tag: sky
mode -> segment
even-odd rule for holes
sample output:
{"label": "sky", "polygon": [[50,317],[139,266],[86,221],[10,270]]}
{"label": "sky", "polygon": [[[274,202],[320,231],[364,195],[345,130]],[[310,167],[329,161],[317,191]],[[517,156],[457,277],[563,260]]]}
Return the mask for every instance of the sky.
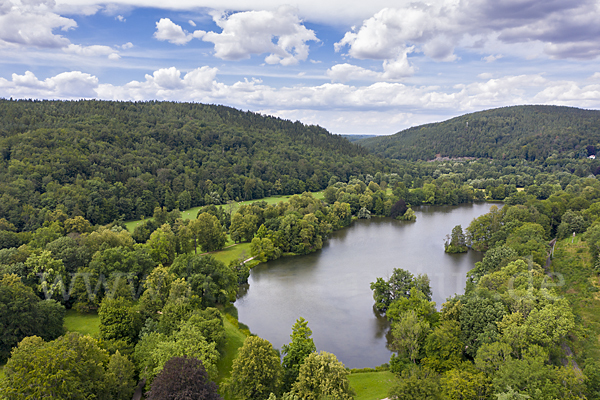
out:
{"label": "sky", "polygon": [[161,100],[221,104],[310,124],[317,124],[336,134],[394,134],[402,129],[486,109],[520,104],[551,104],[593,109],[600,109],[600,0],[433,0],[429,1],[379,0],[360,1],[316,0],[277,1],[271,0],[119,0],[109,3],[92,0],[0,0],[0,98],[66,99],[98,99],[128,101]]}

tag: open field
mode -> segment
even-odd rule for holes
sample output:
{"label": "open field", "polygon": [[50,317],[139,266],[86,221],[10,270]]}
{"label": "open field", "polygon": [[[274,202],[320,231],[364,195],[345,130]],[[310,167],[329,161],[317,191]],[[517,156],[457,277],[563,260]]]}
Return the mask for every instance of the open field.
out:
{"label": "open field", "polygon": [[88,314],[80,313],[75,310],[71,309],[66,311],[64,322],[64,326],[67,331],[74,332],[78,332],[84,335],[90,335],[96,337],[99,335],[99,316],[94,313]]}
{"label": "open field", "polygon": [[349,381],[351,386],[356,392],[355,400],[380,400],[388,397],[389,389],[394,385],[395,377],[393,373],[389,371],[377,372],[353,373],[349,375]]}
{"label": "open field", "polygon": [[[293,195],[286,195],[282,196],[273,196],[261,199],[256,199],[247,201],[230,203],[230,205],[222,205],[219,207],[231,207],[231,211],[234,212],[242,205],[250,204],[259,201],[265,201],[269,204],[274,204],[278,203],[282,201],[286,201]],[[194,219],[201,207],[196,207],[183,211],[182,212],[182,219]],[[137,220],[125,222],[125,226],[130,232],[134,231],[135,227],[148,220],[152,218],[146,218],[142,220]],[[323,199],[324,196],[322,191],[320,192],[313,192],[312,194],[315,198],[319,199]]]}
{"label": "open field", "polygon": [[239,244],[230,246],[222,250],[209,253],[216,259],[223,262],[225,265],[229,265],[229,263],[233,260],[241,258],[247,259],[251,257],[250,252],[251,243],[241,243]]}

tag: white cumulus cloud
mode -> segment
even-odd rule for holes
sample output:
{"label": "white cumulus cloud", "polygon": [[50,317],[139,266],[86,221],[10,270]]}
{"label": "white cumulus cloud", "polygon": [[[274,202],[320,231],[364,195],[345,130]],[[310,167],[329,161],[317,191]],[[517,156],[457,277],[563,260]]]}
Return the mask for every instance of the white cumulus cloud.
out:
{"label": "white cumulus cloud", "polygon": [[183,30],[183,28],[173,22],[168,18],[161,18],[156,24],[156,31],[154,34],[155,38],[162,41],[168,41],[175,44],[180,45],[186,44],[194,38],[201,38],[205,33],[204,31],[198,30],[192,33]]}
{"label": "white cumulus cloud", "polygon": [[265,59],[266,63],[273,64],[291,65],[307,59],[309,52],[309,48],[306,42],[311,41],[318,42],[315,32],[305,27],[297,15],[297,10],[287,6],[283,6],[274,11],[255,11],[241,12],[229,15],[222,14],[213,16],[215,23],[222,29],[222,33],[208,32],[203,36],[202,41],[211,42],[215,45],[215,57],[227,60],[238,60],[250,58],[251,55],[269,54]]}
{"label": "white cumulus cloud", "polygon": [[77,27],[76,21],[63,17],[51,11],[54,5],[54,1],[17,2],[19,1],[4,0],[0,8],[0,43],[4,42],[10,44],[32,46],[42,48],[60,48],[70,44],[69,40],[59,34],[53,33],[57,29],[67,31]]}
{"label": "white cumulus cloud", "polygon": [[[226,60],[234,60],[249,59],[251,55],[268,54],[265,58],[265,63],[272,64],[292,65],[307,59],[309,52],[308,41],[319,41],[313,31],[306,28],[296,14],[296,10],[290,7],[284,6],[275,11],[255,11],[241,12],[229,15],[213,12],[213,21],[222,29],[221,33],[198,30],[191,33],[176,24],[168,18],[161,18],[156,24],[155,38],[162,41],[168,41],[173,44],[182,45],[186,44],[194,38],[213,43],[216,57]],[[195,26],[192,20],[187,22]]]}

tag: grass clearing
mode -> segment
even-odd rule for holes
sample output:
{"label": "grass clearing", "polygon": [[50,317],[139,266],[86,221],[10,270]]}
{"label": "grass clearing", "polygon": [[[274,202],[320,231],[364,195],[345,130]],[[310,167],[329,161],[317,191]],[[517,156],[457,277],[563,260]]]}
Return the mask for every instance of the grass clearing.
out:
{"label": "grass clearing", "polygon": [[94,313],[87,314],[78,312],[75,310],[71,309],[66,311],[66,314],[64,320],[64,326],[67,331],[80,333],[84,335],[89,335],[95,337],[99,337],[99,326],[100,324],[98,315]]}
{"label": "grass clearing", "polygon": [[[229,378],[231,376],[232,364],[238,353],[238,349],[242,346],[244,341],[246,338],[246,334],[239,330],[237,325],[237,321],[226,313],[224,316],[224,325],[226,336],[226,342],[224,351],[217,363],[218,376],[215,383],[220,384],[225,379]],[[228,396],[224,396],[225,399],[228,399]]]}
{"label": "grass clearing", "polygon": [[352,373],[348,377],[351,386],[356,392],[355,400],[380,400],[388,397],[389,390],[394,384],[396,379],[394,374],[389,371],[382,371],[380,372]]}
{"label": "grass clearing", "polygon": [[[237,202],[232,203],[227,205],[223,205],[220,207],[229,207],[232,213],[236,211],[241,205],[245,205],[253,203],[259,201],[265,201],[269,204],[276,204],[282,201],[286,201],[293,195],[285,195],[283,196],[273,196],[261,199],[256,199],[247,201]],[[201,207],[195,207],[187,210],[182,211],[182,219],[195,219],[197,214]],[[132,234],[136,226],[137,226],[153,218],[149,217],[141,220],[137,220],[125,222],[126,227]],[[323,191],[318,192],[310,192],[316,199],[323,200],[324,196]]]}
{"label": "grass clearing", "polygon": [[229,265],[229,263],[233,260],[241,258],[247,259],[251,257],[251,243],[242,243],[226,248],[222,250],[209,253],[216,259],[223,262],[225,265]]}

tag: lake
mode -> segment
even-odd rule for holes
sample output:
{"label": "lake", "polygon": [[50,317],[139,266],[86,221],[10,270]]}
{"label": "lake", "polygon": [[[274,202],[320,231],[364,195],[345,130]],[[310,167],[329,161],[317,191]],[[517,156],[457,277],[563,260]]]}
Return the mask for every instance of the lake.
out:
{"label": "lake", "polygon": [[394,268],[402,268],[414,274],[426,274],[430,277],[434,300],[439,308],[446,298],[464,292],[466,273],[483,257],[481,253],[470,251],[465,254],[450,255],[444,252],[444,240],[453,227],[460,224],[465,229],[473,219],[489,211],[490,203],[481,203],[473,205],[425,207],[416,208],[417,221],[413,223],[393,220],[388,218],[356,221],[349,227],[334,233],[321,250],[313,254],[284,258],[259,265],[251,271],[248,289],[241,294],[235,305],[238,309],[239,321],[249,326],[251,332],[268,340],[277,348],[290,341],[291,327],[299,317],[304,317],[313,332],[313,338],[318,350],[334,353],[348,368],[374,367],[389,362],[391,353],[387,348],[386,334],[389,329],[386,319],[374,313],[372,293],[369,286],[378,276],[388,279]]}

